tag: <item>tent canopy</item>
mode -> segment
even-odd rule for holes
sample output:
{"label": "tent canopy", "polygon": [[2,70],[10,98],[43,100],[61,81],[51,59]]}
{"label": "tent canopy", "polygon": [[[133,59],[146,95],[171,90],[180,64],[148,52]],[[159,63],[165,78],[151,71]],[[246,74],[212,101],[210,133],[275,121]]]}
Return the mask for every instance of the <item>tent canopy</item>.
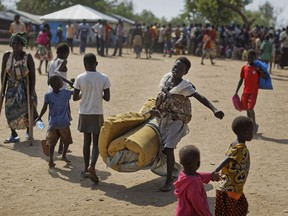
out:
{"label": "tent canopy", "polygon": [[66,21],[70,20],[75,22],[84,20],[85,18],[87,22],[94,22],[98,20],[105,20],[108,22],[112,23],[116,23],[119,21],[118,20],[105,14],[83,5],[78,4],[73,6],[60,10],[40,17],[41,20],[48,21]]}
{"label": "tent canopy", "polygon": [[38,15],[32,14],[22,11],[21,11],[14,9],[6,9],[5,12],[10,13],[13,15],[12,20],[13,22],[14,20],[14,15],[18,14],[19,16],[20,14],[20,19],[21,21],[26,23],[30,22],[37,25],[41,25],[42,21],[41,23],[40,16]]}

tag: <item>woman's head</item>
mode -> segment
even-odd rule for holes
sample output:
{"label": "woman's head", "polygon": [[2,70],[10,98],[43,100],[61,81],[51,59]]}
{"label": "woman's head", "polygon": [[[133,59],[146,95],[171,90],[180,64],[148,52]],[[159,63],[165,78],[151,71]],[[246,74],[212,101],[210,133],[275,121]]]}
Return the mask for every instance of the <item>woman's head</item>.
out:
{"label": "woman's head", "polygon": [[67,59],[67,56],[68,58],[70,52],[69,47],[66,43],[60,43],[57,47],[56,51],[57,55],[57,57],[61,58],[62,59]]}
{"label": "woman's head", "polygon": [[20,33],[15,33],[11,35],[9,45],[12,47],[13,51],[22,51],[24,46],[28,45],[27,44],[26,33],[22,32],[21,33],[19,32]]}
{"label": "woman's head", "polygon": [[232,128],[233,132],[237,135],[238,139],[240,139],[244,141],[251,141],[253,137],[254,124],[252,120],[250,118],[243,116],[238,116],[240,117],[236,117],[232,123]]}
{"label": "woman's head", "polygon": [[200,152],[198,148],[196,146],[192,145],[187,145],[183,147],[182,147],[179,152],[180,164],[183,166],[184,170],[196,171],[200,166]]}

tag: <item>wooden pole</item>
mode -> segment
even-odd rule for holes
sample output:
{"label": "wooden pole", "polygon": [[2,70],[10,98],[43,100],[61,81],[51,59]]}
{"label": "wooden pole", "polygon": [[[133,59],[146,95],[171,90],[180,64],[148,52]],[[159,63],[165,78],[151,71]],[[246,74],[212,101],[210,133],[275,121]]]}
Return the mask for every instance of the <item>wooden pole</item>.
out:
{"label": "wooden pole", "polygon": [[31,96],[30,93],[29,78],[27,75],[26,80],[27,80],[26,85],[27,97],[28,113],[29,129],[29,142],[30,146],[32,146],[34,141],[33,132],[34,122],[33,113],[34,115],[33,108],[33,99],[29,96]]}
{"label": "wooden pole", "polygon": [[5,69],[3,79],[1,85],[0,100],[0,114],[1,114],[3,102],[5,97],[6,83],[6,81],[7,73]]}

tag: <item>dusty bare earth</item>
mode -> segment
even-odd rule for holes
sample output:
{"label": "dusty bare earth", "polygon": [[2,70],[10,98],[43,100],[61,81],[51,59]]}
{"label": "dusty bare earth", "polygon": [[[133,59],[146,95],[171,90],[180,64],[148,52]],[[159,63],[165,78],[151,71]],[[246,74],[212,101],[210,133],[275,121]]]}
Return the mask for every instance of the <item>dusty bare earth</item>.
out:
{"label": "dusty bare earth", "polygon": [[[120,173],[108,168],[100,156],[97,165],[97,171],[101,181],[99,185],[95,185],[88,179],[82,179],[79,174],[83,167],[82,150],[83,136],[77,131],[78,111],[79,102],[71,102],[73,119],[71,127],[74,142],[70,148],[73,152],[68,155],[72,162],[70,166],[61,161],[59,155],[55,154],[56,169],[48,170],[47,157],[43,154],[39,141],[45,137],[45,130],[34,128],[35,143],[32,147],[24,139],[25,131],[18,131],[22,142],[14,144],[4,144],[3,141],[10,135],[4,113],[0,117],[0,211],[0,215],[20,215],[24,216],[39,215],[107,215],[123,216],[130,215],[165,216],[174,215],[177,201],[172,192],[166,193],[159,192],[159,187],[163,185],[164,179],[154,174],[149,169],[132,173]],[[287,108],[288,104],[287,90],[288,80],[288,72],[287,68],[283,70],[274,69],[272,77],[274,87],[274,91],[260,90],[255,110],[258,123],[260,127],[258,133],[248,145],[251,156],[251,169],[244,191],[248,199],[250,215],[288,215],[288,136],[287,132],[288,118]],[[216,119],[213,114],[196,100],[192,98],[193,118],[189,124],[190,132],[179,144],[175,152],[177,161],[179,148],[188,144],[197,145],[201,151],[201,164],[200,171],[212,171],[223,158],[226,149],[235,138],[230,126],[233,119],[237,116],[246,114],[235,110],[232,105],[231,98],[234,92],[238,81],[240,68],[246,62],[227,59],[216,60],[216,66],[211,66],[207,59],[204,66],[200,65],[200,58],[188,56],[192,63],[192,67],[186,76],[196,87],[199,92],[207,97],[218,108],[224,111],[226,117],[222,120]],[[156,96],[158,92],[158,83],[163,74],[169,71],[177,57],[167,58],[155,53],[150,60],[136,58],[130,50],[124,50],[123,57],[98,57],[99,64],[98,70],[107,74],[110,78],[112,84],[111,93],[111,101],[104,104],[105,116],[131,111],[138,111],[147,98]],[[83,56],[76,54],[70,54],[68,61],[68,78],[75,77],[84,70],[82,60]],[[42,108],[44,94],[47,92],[46,75],[37,75],[36,89],[38,96],[38,111]],[[215,183],[207,184],[206,189],[211,210],[214,211]],[[1,45],[0,54],[2,60],[3,53],[11,48]],[[88,48],[87,52],[95,52],[96,49]],[[40,61],[34,60],[37,67]],[[75,52],[79,53],[79,48],[75,48]]]}

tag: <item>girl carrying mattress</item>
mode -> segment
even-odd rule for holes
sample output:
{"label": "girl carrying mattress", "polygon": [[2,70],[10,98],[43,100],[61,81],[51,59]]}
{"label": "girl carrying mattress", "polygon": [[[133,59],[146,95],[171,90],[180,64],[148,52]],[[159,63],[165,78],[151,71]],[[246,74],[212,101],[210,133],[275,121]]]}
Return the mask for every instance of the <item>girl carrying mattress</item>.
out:
{"label": "girl carrying mattress", "polygon": [[174,64],[171,72],[165,74],[160,81],[161,92],[158,94],[155,107],[150,112],[151,116],[156,116],[159,127],[163,149],[163,153],[167,156],[167,173],[165,185],[160,190],[164,192],[167,192],[173,189],[172,173],[175,161],[174,150],[181,139],[183,137],[189,132],[187,124],[190,122],[192,115],[191,103],[190,102],[189,97],[193,97],[213,112],[215,117],[221,119],[224,117],[224,113],[213,106],[209,100],[196,91],[195,87],[188,81],[181,78],[186,74],[187,74],[191,66],[190,61],[185,57],[179,57]]}

